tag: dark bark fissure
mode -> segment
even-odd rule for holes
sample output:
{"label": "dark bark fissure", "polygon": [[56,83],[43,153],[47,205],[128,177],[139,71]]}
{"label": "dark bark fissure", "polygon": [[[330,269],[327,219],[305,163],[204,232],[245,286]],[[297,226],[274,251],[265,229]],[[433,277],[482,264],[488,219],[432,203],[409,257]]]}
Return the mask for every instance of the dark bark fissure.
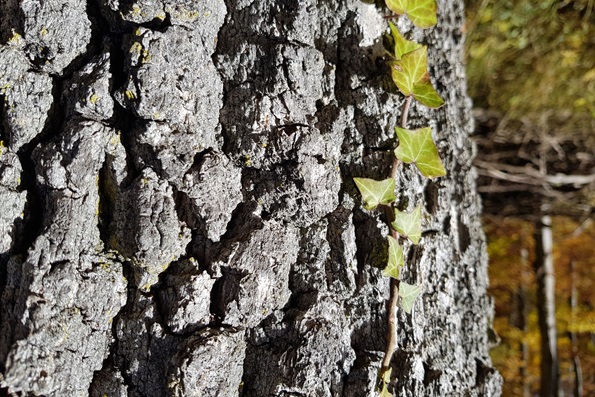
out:
{"label": "dark bark fissure", "polygon": [[8,128],[5,125],[5,118],[4,114],[5,102],[5,96],[4,94],[0,94],[0,140],[2,140],[3,144],[3,146],[6,146],[7,132],[4,130]]}
{"label": "dark bark fissure", "polygon": [[39,235],[43,226],[44,192],[37,182],[35,165],[33,153],[37,147],[49,141],[58,135],[64,124],[64,111],[61,101],[63,83],[67,78],[54,77],[53,82],[52,95],[53,99],[46,123],[41,133],[30,142],[22,146],[17,152],[23,170],[22,172],[20,189],[27,192],[27,205],[25,209],[25,215],[20,238],[16,240],[14,252],[24,254]]}
{"label": "dark bark fissure", "polygon": [[110,176],[109,168],[110,164],[113,160],[112,156],[106,155],[105,161],[99,172],[98,181],[98,192],[99,196],[98,213],[98,228],[100,233],[100,237],[104,245],[105,249],[109,249],[109,227],[112,221],[112,216],[114,205],[113,199],[109,192],[115,190],[114,182]]}

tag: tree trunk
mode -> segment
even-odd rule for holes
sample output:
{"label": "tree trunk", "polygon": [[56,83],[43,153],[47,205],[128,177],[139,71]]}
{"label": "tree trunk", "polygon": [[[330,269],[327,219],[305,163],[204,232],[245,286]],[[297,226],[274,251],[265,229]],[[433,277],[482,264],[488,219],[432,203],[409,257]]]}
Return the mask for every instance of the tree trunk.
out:
{"label": "tree trunk", "polygon": [[[524,280],[527,278],[523,277],[523,283],[521,290],[521,297],[522,306],[521,311],[523,320],[522,321],[523,341],[521,342],[522,362],[521,373],[523,397],[531,397],[531,385],[528,378],[529,374],[528,368],[530,356],[529,355],[529,344],[525,337],[528,332],[527,321],[529,313],[529,309],[527,299],[527,293],[524,282]],[[531,264],[529,261],[529,251],[524,247],[521,252],[522,268],[522,273],[529,272],[531,271]]]}
{"label": "tree trunk", "polygon": [[538,317],[541,339],[541,372],[540,397],[557,397],[559,388],[559,369],[557,349],[557,335],[555,311],[555,277],[552,251],[553,247],[553,241],[551,225],[551,217],[544,215],[536,226],[536,254],[535,267],[537,282],[537,301]]}
{"label": "tree trunk", "polygon": [[[574,381],[573,384],[573,397],[583,397],[583,380],[581,364],[579,352],[577,333],[573,331],[569,331],[569,336],[571,343]],[[577,280],[576,265],[574,261],[571,261],[570,266],[571,276],[571,291],[570,300],[571,318],[575,318],[578,304],[578,295]]]}
{"label": "tree trunk", "polygon": [[529,311],[525,281],[526,279],[525,272],[530,270],[530,265],[528,255],[528,250],[522,247],[520,254],[521,262],[520,264],[521,268],[521,282],[513,297],[514,304],[511,319],[511,324],[522,331],[523,337],[518,348],[521,353],[521,365],[519,369],[519,374],[518,378],[521,383],[522,397],[531,397],[530,383],[528,377],[529,347],[526,336],[528,330],[527,326]]}
{"label": "tree trunk", "polygon": [[[357,0],[340,1],[150,0],[134,3],[115,0],[1,1],[1,21],[0,74],[3,153],[0,157],[1,231],[0,386],[5,393],[57,396],[371,396],[385,343],[388,279],[382,276],[385,231],[376,214],[363,211],[351,177],[386,175],[402,96],[390,94],[381,41],[384,10]],[[421,244],[409,249],[404,281],[421,283],[424,291],[411,316],[399,312],[399,347],[393,361],[394,392],[400,396],[496,396],[502,380],[490,363],[487,337],[493,306],[487,295],[487,262],[472,160],[470,102],[466,96],[462,46],[463,3],[440,0],[438,27],[415,33],[428,46],[432,77],[448,105],[436,111],[414,105],[410,117],[412,124],[431,123],[449,176],[431,182],[421,178],[412,166],[400,166],[398,196],[403,209],[423,204],[427,215]]]}

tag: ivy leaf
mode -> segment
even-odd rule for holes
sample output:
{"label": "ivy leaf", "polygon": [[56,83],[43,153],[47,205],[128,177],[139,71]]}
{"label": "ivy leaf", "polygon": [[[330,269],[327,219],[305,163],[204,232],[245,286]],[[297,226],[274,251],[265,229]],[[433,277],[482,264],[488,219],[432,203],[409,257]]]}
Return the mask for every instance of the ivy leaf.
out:
{"label": "ivy leaf", "polygon": [[[392,78],[399,89],[405,96],[409,96],[413,95],[419,102],[429,107],[436,108],[441,106],[445,103],[440,97],[432,85],[428,71],[427,54],[427,47],[421,46],[414,48],[408,43],[417,44],[406,40],[397,32],[400,38],[395,37],[395,54],[397,61],[390,62]],[[399,44],[399,40],[404,40],[406,43]]]}
{"label": "ivy leaf", "polygon": [[392,368],[388,368],[382,375],[382,382],[386,384],[388,384],[390,383],[390,379],[392,371]]}
{"label": "ivy leaf", "polygon": [[385,2],[387,7],[393,12],[398,15],[402,15],[405,14],[405,10],[408,2],[408,0],[386,0]]}
{"label": "ivy leaf", "polygon": [[380,397],[393,397],[393,396],[388,390],[387,384],[383,382],[382,388],[380,392]]}
{"label": "ivy leaf", "polygon": [[420,82],[425,79],[429,80],[427,61],[427,47],[424,46],[416,50],[403,54],[401,60],[390,63],[392,67],[392,78],[399,89],[405,96],[411,96],[413,93],[414,84]]}
{"label": "ivy leaf", "polygon": [[353,178],[362,196],[364,203],[364,208],[367,210],[373,210],[380,204],[387,205],[395,201],[396,197],[394,193],[395,187],[395,182],[393,178],[389,178],[381,181],[365,178]]}
{"label": "ivy leaf", "polygon": [[418,27],[423,28],[428,28],[433,26],[437,23],[436,12],[437,7],[436,4],[436,0],[386,0],[386,5],[390,10],[399,15],[407,14],[412,23]]}
{"label": "ivy leaf", "polygon": [[380,393],[380,397],[393,397],[391,393],[389,393],[387,385],[390,383],[390,377],[392,372],[392,368],[388,368],[387,370],[382,373],[381,378],[382,384],[382,388]]}
{"label": "ivy leaf", "polygon": [[403,2],[407,3],[406,13],[413,24],[420,28],[429,28],[437,24],[437,18],[436,14],[437,10],[436,0],[404,0]]}
{"label": "ivy leaf", "polygon": [[388,256],[388,263],[386,267],[383,272],[384,276],[391,277],[397,279],[399,275],[399,268],[404,266],[404,256],[402,247],[399,245],[398,241],[391,236],[388,236],[389,249]]}
{"label": "ivy leaf", "polygon": [[413,243],[417,245],[421,237],[421,206],[417,206],[411,213],[402,212],[395,208],[395,219],[392,223],[393,228],[400,234],[409,238]]}
{"label": "ivy leaf", "polygon": [[433,86],[429,80],[427,80],[422,82],[413,84],[413,94],[414,98],[424,105],[425,105],[431,108],[439,108],[444,104],[444,100],[440,97]]}
{"label": "ivy leaf", "polygon": [[398,29],[393,23],[389,21],[389,24],[394,42],[394,50],[395,56],[397,60],[401,60],[403,55],[410,52],[414,51],[422,47],[422,45],[413,41],[408,40],[400,33]]}
{"label": "ivy leaf", "polygon": [[401,307],[409,314],[411,313],[415,300],[421,291],[421,286],[417,285],[411,285],[401,281],[399,287],[399,295],[401,298]]}
{"label": "ivy leaf", "polygon": [[395,156],[400,160],[406,163],[415,163],[420,172],[426,177],[430,178],[438,177],[446,175],[446,171],[443,166],[435,144],[432,138],[431,128],[427,127],[412,131],[398,127],[396,127],[396,131],[399,141],[399,145],[395,150]]}

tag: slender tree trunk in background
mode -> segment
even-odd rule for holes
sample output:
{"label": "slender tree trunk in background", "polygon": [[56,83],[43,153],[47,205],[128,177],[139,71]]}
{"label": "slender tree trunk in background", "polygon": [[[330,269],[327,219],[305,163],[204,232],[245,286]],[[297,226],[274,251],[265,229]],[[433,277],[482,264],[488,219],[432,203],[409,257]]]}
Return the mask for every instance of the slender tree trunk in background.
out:
{"label": "slender tree trunk in background", "polygon": [[557,335],[555,311],[555,277],[552,251],[553,247],[553,238],[551,226],[551,217],[543,216],[536,226],[536,257],[534,266],[537,280],[537,303],[541,341],[541,372],[540,397],[558,397],[559,383],[559,369],[557,349]]}
{"label": "slender tree trunk in background", "polygon": [[[571,342],[573,362],[574,383],[573,392],[573,397],[583,397],[583,379],[580,358],[578,354],[579,349],[578,346],[577,336],[575,332],[569,331],[569,337]],[[575,315],[578,302],[578,290],[576,284],[576,265],[574,261],[571,261],[571,291],[570,302],[571,316]]]}
{"label": "slender tree trunk in background", "polygon": [[[527,329],[527,317],[528,313],[526,288],[523,282],[525,280],[524,273],[528,265],[528,251],[525,249],[521,249],[521,282],[512,297],[512,308],[510,316],[510,324],[520,330],[525,336]],[[524,337],[520,343],[519,350],[521,353],[521,365],[519,369],[519,379],[522,389],[523,397],[530,397],[530,390],[529,383],[527,380],[528,344]]]}
{"label": "slender tree trunk in background", "polygon": [[[385,344],[388,279],[382,276],[385,243],[377,216],[362,210],[352,177],[382,177],[391,165],[391,145],[403,98],[386,92],[389,80],[381,40],[386,27],[382,9],[358,0],[204,0],[149,0],[136,3],[114,0],[0,1],[0,97],[1,113],[0,198],[0,393],[21,392],[25,395],[139,397],[183,396],[254,397],[261,396],[358,397],[372,395]],[[487,335],[493,306],[487,294],[487,260],[472,158],[470,101],[467,96],[463,52],[463,1],[440,0],[438,27],[415,34],[428,47],[432,76],[447,104],[437,111],[414,105],[409,117],[413,126],[431,123],[449,176],[432,182],[420,177],[414,167],[400,165],[397,184],[399,201],[411,208],[420,203],[428,215],[420,245],[410,249],[403,280],[424,286],[411,316],[399,311],[398,349],[392,362],[395,393],[401,396],[499,396],[501,379],[489,360]]]}
{"label": "slender tree trunk in background", "polygon": [[[522,357],[522,364],[520,372],[520,376],[522,380],[523,397],[531,397],[530,383],[528,379],[528,373],[527,368],[529,360],[529,345],[525,338],[523,338],[520,349]],[[524,283],[525,277],[522,277],[523,283],[522,283],[519,291],[520,309],[521,319],[519,327],[523,332],[524,336],[527,334],[527,320],[529,309],[527,303],[527,295],[526,288]],[[521,251],[522,271],[523,275],[529,268],[528,250],[524,248]]]}

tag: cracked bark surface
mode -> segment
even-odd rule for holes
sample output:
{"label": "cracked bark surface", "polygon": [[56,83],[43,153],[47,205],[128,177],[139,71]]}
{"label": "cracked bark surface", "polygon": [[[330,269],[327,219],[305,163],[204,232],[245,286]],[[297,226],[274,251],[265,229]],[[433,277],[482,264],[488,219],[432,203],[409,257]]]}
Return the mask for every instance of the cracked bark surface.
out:
{"label": "cracked bark surface", "polygon": [[[143,0],[135,3],[116,0],[11,0],[0,3],[0,44],[0,131],[3,145],[0,157],[0,231],[0,394],[63,396],[370,396],[384,349],[389,280],[382,275],[385,229],[376,214],[362,211],[352,176],[385,176],[390,163],[390,140],[402,98],[386,92],[387,74],[381,58],[382,10],[360,1]],[[399,348],[393,360],[393,393],[402,396],[497,396],[501,381],[487,354],[492,305],[487,293],[487,261],[479,217],[481,211],[471,162],[475,151],[467,137],[472,129],[462,61],[462,1],[439,1],[439,26],[413,35],[428,46],[432,76],[448,105],[437,111],[414,105],[410,116],[412,127],[431,123],[449,175],[433,182],[422,179],[412,167],[400,166],[397,195],[402,209],[423,203],[427,215],[421,245],[409,249],[404,281],[422,283],[424,291],[411,316],[399,312]],[[406,20],[400,22],[404,31],[412,28]]]}

